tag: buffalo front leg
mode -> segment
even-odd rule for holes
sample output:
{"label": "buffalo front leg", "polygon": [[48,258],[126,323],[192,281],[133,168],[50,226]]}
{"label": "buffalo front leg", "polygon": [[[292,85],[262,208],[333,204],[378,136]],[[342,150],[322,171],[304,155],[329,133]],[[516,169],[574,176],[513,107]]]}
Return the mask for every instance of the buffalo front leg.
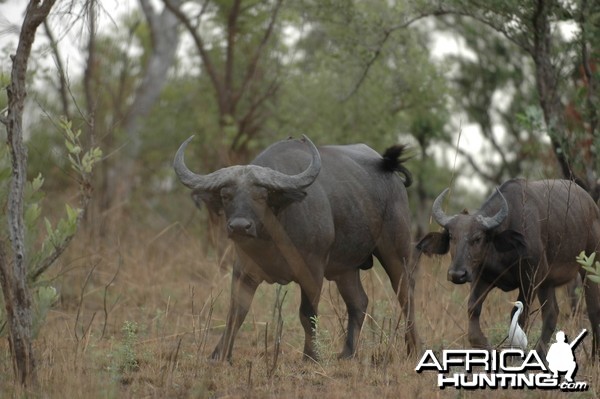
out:
{"label": "buffalo front leg", "polygon": [[318,303],[320,299],[322,282],[322,278],[316,280],[311,278],[310,281],[305,281],[301,284],[301,303],[299,313],[300,320],[305,333],[305,341],[303,353],[303,358],[306,360],[318,360],[318,355],[315,349],[314,341],[316,336]]}
{"label": "buffalo front leg", "polygon": [[555,290],[554,286],[544,284],[538,288],[537,295],[538,295],[538,299],[542,307],[542,329],[540,339],[536,347],[537,352],[542,356],[545,356],[547,349],[547,345],[556,327],[559,310],[555,294]]}
{"label": "buffalo front leg", "polygon": [[485,300],[492,287],[490,284],[484,282],[480,279],[472,284],[468,304],[468,318],[469,322],[468,327],[468,338],[471,346],[477,348],[491,349],[489,342],[481,330],[480,321],[480,316],[483,303]]}
{"label": "buffalo front leg", "polygon": [[339,291],[347,307],[348,317],[347,333],[345,343],[342,351],[338,358],[350,358],[355,355],[358,342],[358,338],[363,324],[368,304],[368,298],[360,280],[360,269],[355,269],[342,275],[335,280]]}
{"label": "buffalo front leg", "polygon": [[227,318],[225,330],[219,342],[211,355],[211,359],[222,361],[225,360],[231,361],[232,350],[235,338],[250,308],[254,295],[259,284],[247,275],[239,271],[234,270],[232,277],[232,281],[230,307]]}
{"label": "buffalo front leg", "polygon": [[597,284],[586,278],[585,271],[583,269],[582,279],[584,286],[584,290],[587,310],[592,330],[593,339],[592,344],[592,360],[597,361],[600,356],[600,288]]}

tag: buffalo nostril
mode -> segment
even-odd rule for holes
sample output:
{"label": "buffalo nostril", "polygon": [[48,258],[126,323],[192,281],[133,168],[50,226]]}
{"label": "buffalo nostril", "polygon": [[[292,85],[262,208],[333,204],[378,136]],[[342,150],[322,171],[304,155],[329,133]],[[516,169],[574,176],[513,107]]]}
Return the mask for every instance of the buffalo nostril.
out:
{"label": "buffalo nostril", "polygon": [[447,275],[447,279],[452,282],[456,284],[461,284],[467,282],[468,278],[468,274],[466,270],[449,270]]}
{"label": "buffalo nostril", "polygon": [[253,224],[250,220],[243,218],[235,218],[231,220],[227,223],[228,232],[231,234],[237,233],[238,234],[251,234],[253,231]]}

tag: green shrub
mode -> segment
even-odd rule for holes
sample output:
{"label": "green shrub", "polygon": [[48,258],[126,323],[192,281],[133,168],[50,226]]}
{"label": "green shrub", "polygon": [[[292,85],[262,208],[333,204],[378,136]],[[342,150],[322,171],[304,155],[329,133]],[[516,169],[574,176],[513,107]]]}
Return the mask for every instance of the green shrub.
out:
{"label": "green shrub", "polygon": [[588,257],[583,250],[576,259],[578,263],[582,265],[582,266],[587,272],[586,277],[591,281],[595,283],[600,283],[600,262],[598,261],[594,262],[596,253],[594,252]]}

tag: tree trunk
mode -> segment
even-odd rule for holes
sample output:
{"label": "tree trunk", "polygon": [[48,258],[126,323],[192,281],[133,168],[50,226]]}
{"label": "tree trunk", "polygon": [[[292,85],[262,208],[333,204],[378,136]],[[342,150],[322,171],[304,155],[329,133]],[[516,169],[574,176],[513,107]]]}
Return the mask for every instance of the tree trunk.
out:
{"label": "tree trunk", "polygon": [[560,98],[559,84],[560,80],[559,69],[552,61],[552,50],[549,2],[542,0],[537,0],[536,7],[533,17],[534,40],[531,52],[535,65],[535,76],[540,106],[543,112],[545,122],[555,155],[564,178],[572,180],[591,194],[596,201],[598,197],[598,184],[593,174],[581,176],[576,173],[569,158],[572,153],[565,146],[568,130],[566,120],[566,109]]}
{"label": "tree trunk", "polygon": [[25,184],[27,179],[26,172],[27,158],[23,140],[23,113],[26,94],[26,76],[28,61],[37,28],[44,21],[56,0],[31,0],[27,7],[20,35],[16,53],[12,58],[11,82],[7,89],[8,103],[7,119],[3,121],[7,129],[7,139],[11,157],[12,178],[9,189],[7,210],[8,214],[8,226],[12,255],[7,256],[4,248],[5,242],[0,239],[0,283],[4,297],[9,333],[9,341],[17,383],[23,386],[32,386],[35,382],[35,363],[32,345],[32,319],[31,296],[27,286],[27,264],[25,244],[24,210],[23,201]]}
{"label": "tree trunk", "polygon": [[566,131],[566,124],[564,118],[564,107],[558,95],[557,89],[558,81],[558,72],[551,59],[551,34],[549,18],[549,6],[545,0],[538,0],[536,10],[533,16],[534,42],[531,56],[532,55],[535,65],[535,71],[536,85],[539,97],[539,101],[543,112],[545,124],[563,175],[567,178],[574,178],[573,172],[558,136]]}
{"label": "tree trunk", "polygon": [[[128,200],[134,187],[135,189],[136,162],[139,157],[142,146],[142,139],[141,134],[143,118],[148,116],[167,82],[167,73],[176,60],[176,53],[179,43],[179,20],[166,6],[161,13],[157,13],[149,0],[139,0],[143,12],[151,32],[152,48],[144,71],[144,75],[135,93],[134,101],[127,113],[123,126],[128,142],[125,149],[123,162],[116,166],[119,168],[117,190],[115,196],[124,200]],[[177,8],[181,4],[181,0],[170,0]]]}
{"label": "tree trunk", "polygon": [[[137,177],[138,172],[137,163],[142,147],[142,136],[143,120],[149,115],[160,96],[168,80],[168,73],[176,60],[176,53],[179,43],[179,20],[166,6],[161,12],[157,11],[150,0],[139,0],[140,6],[143,12],[150,31],[152,44],[143,71],[143,75],[135,91],[131,105],[127,110],[114,108],[114,114],[124,113],[124,118],[118,122],[117,130],[123,132],[127,140],[123,148],[117,151],[112,159],[103,162],[102,181],[102,187],[97,211],[103,213],[114,207],[127,203],[136,187],[139,183]],[[95,77],[95,73],[93,69],[94,57],[94,43],[96,38],[92,36],[88,45],[89,51],[88,68],[91,72],[86,77],[89,87],[90,98],[93,91],[91,83]],[[115,138],[116,132],[112,131],[106,135],[104,148],[113,152],[121,143]],[[102,218],[100,234],[104,235],[111,224],[111,219]],[[171,0],[174,5],[178,7],[183,0]],[[119,212],[113,212],[113,217],[119,218]],[[94,109],[90,109],[90,115],[93,115]]]}

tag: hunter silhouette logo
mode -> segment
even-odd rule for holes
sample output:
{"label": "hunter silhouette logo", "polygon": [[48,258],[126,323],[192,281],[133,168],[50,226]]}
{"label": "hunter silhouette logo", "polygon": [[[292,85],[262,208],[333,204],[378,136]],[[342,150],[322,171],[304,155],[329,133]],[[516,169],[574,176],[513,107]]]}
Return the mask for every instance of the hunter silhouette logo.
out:
{"label": "hunter silhouette logo", "polygon": [[551,345],[546,358],[548,364],[548,368],[552,371],[554,378],[558,378],[558,372],[567,372],[565,377],[567,382],[573,382],[573,377],[577,369],[577,365],[574,354],[574,349],[586,334],[588,330],[584,329],[570,344],[566,342],[566,337],[564,331],[558,331],[556,334],[556,342]]}
{"label": "hunter silhouette logo", "polygon": [[[525,351],[521,349],[490,350],[480,349],[447,349],[436,355],[433,350],[426,350],[415,369],[418,374],[426,371],[437,371],[437,384],[440,389],[453,387],[457,389],[558,389],[564,391],[584,391],[588,389],[588,383],[584,381],[575,381],[574,377],[578,367],[574,352],[575,348],[580,344],[587,333],[585,328],[572,342],[568,342],[564,331],[557,331],[556,336],[556,342],[551,345],[544,362],[536,350]],[[561,382],[560,374],[565,374],[565,380]]]}

